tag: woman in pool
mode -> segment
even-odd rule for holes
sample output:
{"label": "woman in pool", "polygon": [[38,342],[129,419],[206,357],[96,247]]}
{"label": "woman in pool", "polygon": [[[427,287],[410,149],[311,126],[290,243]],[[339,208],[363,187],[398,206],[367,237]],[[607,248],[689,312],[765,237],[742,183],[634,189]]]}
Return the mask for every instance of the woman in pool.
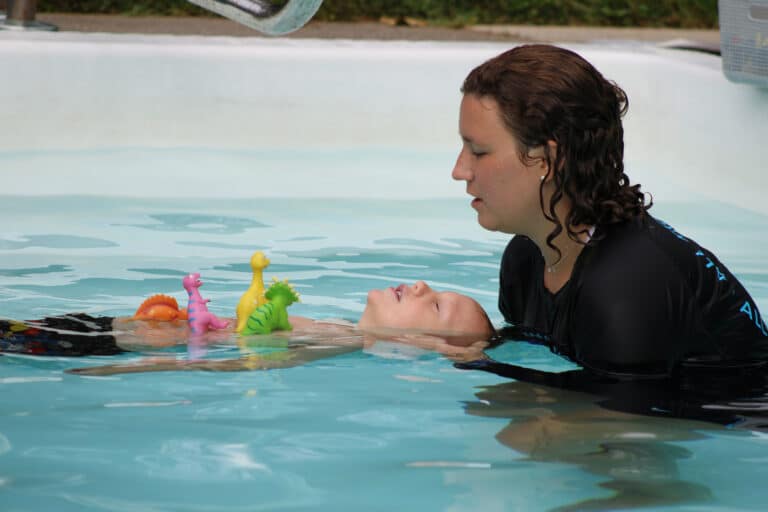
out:
{"label": "woman in pool", "polygon": [[464,182],[482,228],[514,234],[501,261],[499,307],[511,327],[509,337],[542,343],[596,375],[625,379],[671,378],[696,369],[705,372],[768,368],[768,330],[753,299],[725,266],[710,252],[648,213],[650,206],[638,185],[631,185],[623,165],[623,131],[621,119],[628,108],[625,91],[603,77],[590,63],[571,51],[547,45],[527,45],[507,51],[473,69],[463,83],[459,130],[464,143],[451,176]]}
{"label": "woman in pool", "polygon": [[[309,361],[365,348],[382,339],[429,349],[457,357],[469,354],[478,354],[496,332],[483,308],[472,298],[455,292],[435,291],[421,280],[410,286],[405,285],[369,291],[365,309],[358,323],[314,320],[303,317],[291,317],[292,331],[277,331],[266,337],[253,336],[248,338],[256,346],[265,338],[289,340],[290,357],[264,359],[258,368],[269,368],[293,366]],[[191,338],[186,321],[163,322],[135,320],[130,317],[92,317],[81,313],[26,322],[0,321],[0,351],[40,355],[65,356],[108,355],[186,343]],[[135,365],[135,371],[178,369],[218,369],[223,370],[254,369],[252,357],[246,367],[236,361],[170,361],[151,369],[143,365]],[[228,329],[210,331],[201,339],[193,340],[199,350],[205,343],[232,340],[235,322],[230,320]]]}

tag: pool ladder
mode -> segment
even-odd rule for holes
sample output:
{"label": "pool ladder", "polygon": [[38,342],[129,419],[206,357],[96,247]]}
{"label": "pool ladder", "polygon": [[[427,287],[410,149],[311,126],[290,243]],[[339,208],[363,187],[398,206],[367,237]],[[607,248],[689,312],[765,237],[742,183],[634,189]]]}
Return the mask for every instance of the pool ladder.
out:
{"label": "pool ladder", "polygon": [[45,30],[52,31],[57,30],[57,26],[41,22],[35,20],[37,5],[37,0],[8,0],[4,1],[0,0],[0,8],[4,5],[6,9],[5,13],[0,12],[0,30]]}
{"label": "pool ladder", "polygon": [[281,9],[276,9],[267,0],[188,0],[189,2],[199,6],[263,33],[276,36],[292,32],[302,27],[312,18],[319,8],[323,0],[291,0]]}
{"label": "pool ladder", "polygon": [[[266,0],[187,0],[194,4],[263,33],[276,36],[292,32],[302,27],[312,18],[319,8],[323,0],[291,0],[281,9],[276,8]],[[57,30],[56,26],[36,21],[37,0],[0,0],[0,8],[4,2],[8,10],[4,20],[0,11],[0,29],[15,30]]]}

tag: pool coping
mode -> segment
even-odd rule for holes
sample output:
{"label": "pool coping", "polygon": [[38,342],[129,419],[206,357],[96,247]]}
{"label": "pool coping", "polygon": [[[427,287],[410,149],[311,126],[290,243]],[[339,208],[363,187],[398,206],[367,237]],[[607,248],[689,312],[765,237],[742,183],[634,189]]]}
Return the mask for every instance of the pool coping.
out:
{"label": "pool coping", "polygon": [[[334,22],[312,21],[300,30],[286,36],[290,38],[377,40],[538,42],[580,43],[607,40],[623,40],[661,43],[676,40],[683,40],[711,48],[719,46],[720,37],[719,30],[663,28],[560,26],[512,25],[479,25],[456,28],[428,26],[395,26],[378,22]],[[44,13],[38,13],[38,21],[53,24],[62,32],[94,32],[246,37],[266,37],[252,30],[222,17],[136,16],[92,14]]]}

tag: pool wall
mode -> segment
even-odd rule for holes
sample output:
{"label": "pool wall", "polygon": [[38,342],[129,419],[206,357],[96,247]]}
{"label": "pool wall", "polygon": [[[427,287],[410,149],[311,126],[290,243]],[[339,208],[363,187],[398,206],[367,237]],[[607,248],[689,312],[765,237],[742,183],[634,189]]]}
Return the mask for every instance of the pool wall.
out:
{"label": "pool wall", "polygon": [[[460,81],[473,66],[507,48],[510,44],[480,43],[375,42],[58,33],[54,34],[1,33],[0,38],[3,102],[0,126],[0,163],[4,177],[3,195],[74,194],[196,197],[462,197],[464,189],[448,177],[459,145],[457,125]],[[633,43],[571,46],[628,91],[631,109],[626,121],[626,156],[629,175],[660,199],[711,198],[768,214],[768,203],[761,200],[768,128],[768,91],[726,81],[718,57]],[[127,155],[119,168],[105,168],[103,154],[112,162],[115,151]],[[278,162],[281,155],[293,155],[304,152],[300,163]]]}

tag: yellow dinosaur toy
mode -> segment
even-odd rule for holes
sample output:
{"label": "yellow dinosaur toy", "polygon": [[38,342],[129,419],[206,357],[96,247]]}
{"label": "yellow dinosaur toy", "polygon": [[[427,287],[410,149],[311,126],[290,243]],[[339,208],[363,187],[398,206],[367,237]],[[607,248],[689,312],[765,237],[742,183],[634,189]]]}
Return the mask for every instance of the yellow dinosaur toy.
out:
{"label": "yellow dinosaur toy", "polygon": [[261,251],[257,251],[251,257],[250,264],[253,272],[253,276],[251,284],[248,289],[241,297],[236,309],[237,323],[236,330],[239,334],[244,329],[250,316],[256,308],[266,303],[266,299],[264,295],[263,270],[270,265],[270,261]]}

